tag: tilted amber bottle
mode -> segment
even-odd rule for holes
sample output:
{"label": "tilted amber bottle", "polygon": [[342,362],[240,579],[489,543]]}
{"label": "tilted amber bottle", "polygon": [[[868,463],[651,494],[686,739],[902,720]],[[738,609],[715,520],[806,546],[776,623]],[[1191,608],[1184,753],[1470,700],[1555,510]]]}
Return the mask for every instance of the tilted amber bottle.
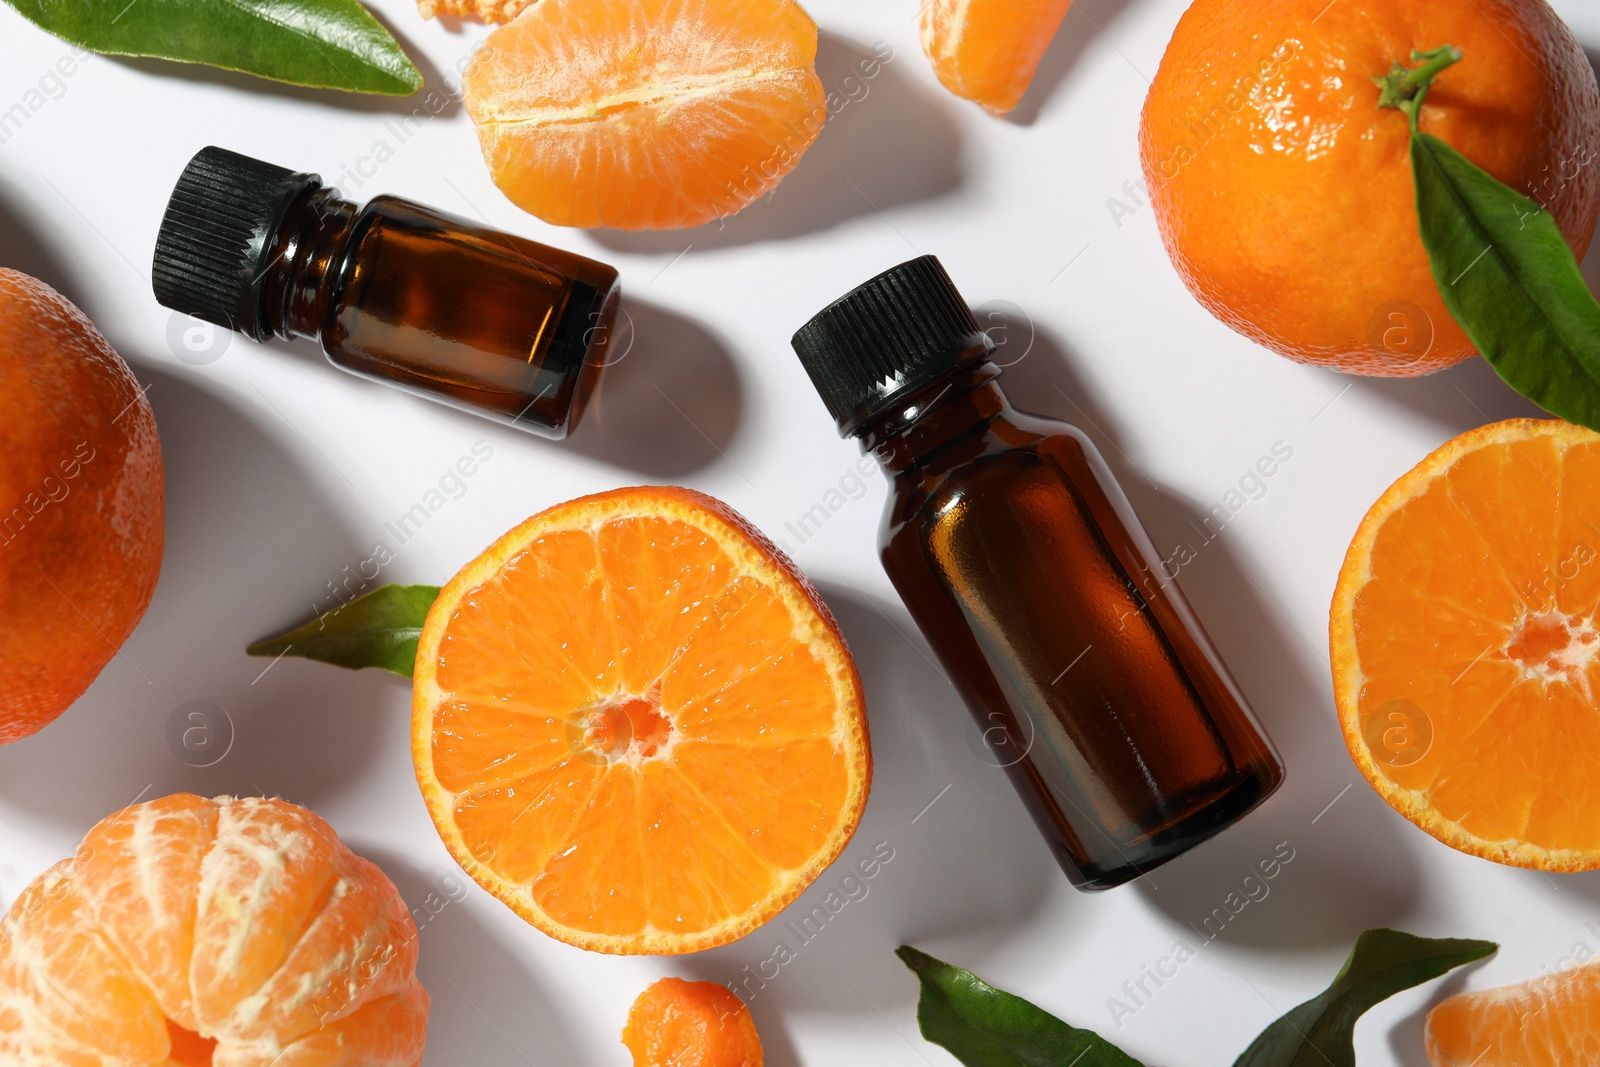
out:
{"label": "tilted amber bottle", "polygon": [[177,182],[158,235],[153,276],[154,291],[161,304],[258,339],[301,336],[319,340],[328,359],[342,369],[545,436],[562,439],[575,425],[604,365],[618,304],[617,272],[609,266],[390,196],[380,196],[363,207],[342,199],[314,174],[298,173],[211,146],[196,155]]}
{"label": "tilted amber bottle", "polygon": [[1000,385],[991,345],[937,260],[929,256],[893,268],[831,305],[797,333],[793,344],[844,435],[858,437],[892,479],[879,545],[887,574],[979,724],[995,763],[1004,765],[1064,871],[1079,889],[1102,889],[1128,882],[1222,830],[1272,793],[1283,780],[1282,764],[1178,588],[1096,447],[1077,427],[1015,412]]}

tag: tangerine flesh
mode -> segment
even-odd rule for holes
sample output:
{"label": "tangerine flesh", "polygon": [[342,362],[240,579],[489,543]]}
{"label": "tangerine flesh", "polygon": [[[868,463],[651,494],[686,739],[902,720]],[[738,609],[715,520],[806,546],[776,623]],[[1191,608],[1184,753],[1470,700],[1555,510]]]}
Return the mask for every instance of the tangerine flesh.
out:
{"label": "tangerine flesh", "polygon": [[1335,697],[1345,741],[1362,773],[1385,800],[1424,830],[1457,849],[1507,864],[1557,871],[1600,869],[1600,798],[1591,785],[1600,776],[1600,512],[1600,434],[1559,421],[1515,420],[1484,426],[1450,441],[1397,481],[1368,512],[1345,558],[1329,619]]}
{"label": "tangerine flesh", "polygon": [[530,923],[564,942],[600,952],[668,954],[703,950],[748,934],[795,898],[843,850],[860,819],[870,781],[871,764],[859,677],[832,616],[809,583],[778,550],[726,505],[690,490],[648,486],[583,497],[540,513],[510,532],[449,582],[431,609],[419,644],[414,679],[413,753],[424,800],[448,848],[471,876]]}
{"label": "tangerine flesh", "polygon": [[748,1007],[729,989],[712,982],[692,982],[670,977],[659,980],[644,991],[633,1003],[622,1038],[633,1057],[633,1067],[763,1067],[762,1046]]}
{"label": "tangerine flesh", "polygon": [[514,204],[552,224],[632,230],[692,227],[732,214],[774,189],[816,138],[826,113],[826,97],[815,70],[817,26],[794,0],[541,0],[485,40],[464,74],[464,99],[494,181]]}
{"label": "tangerine flesh", "polygon": [[997,115],[1012,111],[1024,97],[1048,48],[1070,8],[1070,0],[927,0],[921,12],[920,35],[924,52],[928,56],[941,83],[955,95],[976,102]]}

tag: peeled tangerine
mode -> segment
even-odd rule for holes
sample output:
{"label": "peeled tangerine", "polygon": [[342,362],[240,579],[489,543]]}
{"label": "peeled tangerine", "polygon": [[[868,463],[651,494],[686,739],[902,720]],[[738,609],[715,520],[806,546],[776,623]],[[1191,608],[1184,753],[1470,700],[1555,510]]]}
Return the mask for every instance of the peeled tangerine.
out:
{"label": "peeled tangerine", "polygon": [[777,185],[816,138],[826,114],[826,96],[815,71],[818,27],[793,0],[541,0],[485,40],[464,75],[464,97],[494,181],[516,205],[552,224],[637,230],[695,226],[736,212]]}
{"label": "peeled tangerine", "polygon": [[1425,1030],[1428,1060],[1435,1067],[1573,1067],[1600,1062],[1600,964],[1589,964],[1518,985],[1451,996],[1429,1012]]}
{"label": "peeled tangerine", "polygon": [[377,867],[352,853],[317,815],[283,801],[254,798],[209,800],[180,794],[123,809],[93,828],[72,858],[59,863],[26,888],[0,927],[0,1062],[9,1067],[416,1067],[422,1060],[429,999],[416,977],[416,929],[395,887]]}
{"label": "peeled tangerine", "polygon": [[921,41],[941,83],[955,95],[976,102],[995,113],[1006,113],[1017,106],[1026,92],[1045,53],[1070,8],[1070,0],[918,0],[922,2]]}

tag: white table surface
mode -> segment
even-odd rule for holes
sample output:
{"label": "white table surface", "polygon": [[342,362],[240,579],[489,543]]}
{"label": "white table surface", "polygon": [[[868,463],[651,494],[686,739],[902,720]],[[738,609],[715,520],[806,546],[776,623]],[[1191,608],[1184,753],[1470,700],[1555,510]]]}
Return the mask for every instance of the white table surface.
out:
{"label": "white table surface", "polygon": [[[1600,875],[1557,877],[1493,865],[1439,845],[1389,810],[1357,774],[1336,731],[1325,643],[1326,612],[1343,552],[1362,513],[1390,482],[1446,438],[1490,420],[1534,413],[1479,361],[1418,382],[1367,381],[1294,365],[1232,334],[1191,300],[1166,259],[1148,208],[1115,219],[1107,203],[1139,174],[1135,131],[1144,93],[1185,0],[1079,0],[1016,121],[999,121],[942,91],[919,50],[910,2],[815,0],[824,84],[843,93],[852,67],[882,42],[895,57],[838,116],[779,192],[717,229],[643,236],[557,230],[519,212],[491,185],[467,117],[455,102],[403,141],[392,124],[417,104],[296,90],[200,68],[96,57],[59,84],[0,147],[0,263],[44,277],[81,305],[150,388],[167,463],[167,548],[161,582],[143,623],[84,698],[41,735],[0,750],[0,905],[73,845],[94,821],[138,798],[174,792],[276,794],[313,807],[392,876],[414,907],[461,877],[433,831],[411,774],[406,683],[390,675],[244,657],[246,643],[300,621],[372,547],[475,441],[490,443],[494,456],[383,570],[382,580],[439,583],[516,521],[559,500],[624,484],[681,482],[724,498],[789,548],[835,609],[866,678],[877,772],[871,802],[848,859],[887,841],[895,858],[815,939],[802,945],[780,920],[738,943],[691,958],[622,958],[585,953],[547,939],[473,885],[421,929],[421,973],[434,999],[427,1064],[621,1066],[629,1061],[616,1036],[633,996],[660,975],[732,981],[786,940],[797,956],[750,1002],[773,1067],[953,1063],[915,1033],[915,982],[891,951],[909,941],[1112,1038],[1146,1062],[1174,1067],[1230,1061],[1270,1019],[1325,986],[1360,929],[1387,924],[1425,935],[1491,937],[1504,947],[1488,964],[1381,1005],[1357,1031],[1362,1064],[1422,1065],[1422,1012],[1444,992],[1526,980],[1600,944]],[[875,556],[882,478],[804,541],[785,528],[856,469],[857,447],[838,438],[786,342],[813,311],[878,270],[927,251],[939,254],[971,302],[1011,315],[1006,383],[1018,405],[1080,422],[1102,446],[1159,545],[1199,549],[1179,579],[1287,759],[1288,783],[1261,811],[1141,884],[1090,897],[1067,886],[1001,772],[975,756],[976,727],[927,659]],[[156,228],[171,185],[190,154],[209,142],[324,175],[358,198],[391,191],[617,264],[638,336],[574,440],[553,445],[338,373],[308,344],[233,342],[211,363],[179,359],[147,277]],[[0,112],[25,99],[68,48],[0,6]],[[486,31],[423,23],[406,0],[376,3],[439,90]],[[220,764],[196,769],[174,757],[165,735],[175,708],[198,699],[226,710],[237,737]],[[1202,546],[1192,527],[1278,441],[1294,455],[1216,540]],[[1295,857],[1213,941],[1195,930],[1282,841]],[[1198,954],[1137,1005],[1122,990],[1182,940]],[[1600,9],[1585,0],[1555,2],[1594,57],[1600,57]],[[794,906],[809,911],[844,873],[836,866]],[[1113,1020],[1111,997],[1137,1009]]]}

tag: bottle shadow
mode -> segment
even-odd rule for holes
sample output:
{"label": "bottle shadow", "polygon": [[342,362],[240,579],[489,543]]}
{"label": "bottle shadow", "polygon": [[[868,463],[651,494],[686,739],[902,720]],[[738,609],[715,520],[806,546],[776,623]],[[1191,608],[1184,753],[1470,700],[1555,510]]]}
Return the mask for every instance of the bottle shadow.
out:
{"label": "bottle shadow", "polygon": [[431,999],[425,1064],[519,1067],[531,1062],[569,1064],[578,1067],[599,1067],[617,1058],[594,1053],[601,1044],[592,1034],[578,1035],[571,1023],[574,1012],[563,1009],[559,986],[531,969],[484,920],[485,908],[498,914],[504,908],[447,860],[432,875],[394,852],[351,844],[357,852],[378,865],[394,882],[418,926],[418,975]]}
{"label": "bottle shadow", "polygon": [[[366,382],[361,385],[372,390],[375,406],[381,401],[391,405],[384,417],[394,419],[394,432],[405,432],[404,425],[421,408],[431,417],[458,424],[465,435],[493,435],[496,444],[574,453],[654,479],[681,480],[725,460],[725,454],[741,428],[746,400],[743,378],[728,346],[708,327],[684,315],[625,293],[605,366],[582,419],[567,439],[557,442],[497,424],[467,412]],[[264,344],[275,354],[317,366],[331,375],[345,373],[331,366],[317,342],[274,338]],[[233,341],[248,352],[251,342],[237,337]]]}
{"label": "bottle shadow", "polygon": [[686,316],[632,296],[624,295],[612,350],[607,354],[604,372],[583,421],[560,447],[655,478],[684,478],[722,461],[742,422],[746,393],[738,367],[727,347],[710,328]]}
{"label": "bottle shadow", "polygon": [[[765,1038],[773,1022],[797,1012],[879,1014],[911,1023],[918,986],[893,952],[900,943],[937,940],[981,961],[1006,934],[1029,927],[1065,880],[1004,775],[983,743],[980,731],[902,609],[848,584],[819,585],[858,663],[866,693],[874,760],[874,782],[863,822],[843,855],[782,913],[743,940],[681,961],[687,976],[727,984],[749,1003]],[[791,1047],[770,1058],[774,1064],[798,1064]]]}
{"label": "bottle shadow", "polygon": [[825,30],[819,35],[818,73],[828,97],[829,118],[812,146],[772,193],[753,202],[735,215],[686,230],[646,231],[594,230],[596,240],[617,252],[679,255],[691,247],[700,251],[795,237],[820,232],[865,216],[947,195],[960,187],[965,177],[962,134],[950,104],[931,92],[905,69],[916,53],[887,51],[888,44],[867,45]]}
{"label": "bottle shadow", "polygon": [[[123,348],[156,413],[166,473],[166,551],[156,592],[140,625],[87,692],[61,718],[33,737],[0,749],[0,795],[17,808],[80,830],[137,798],[186,791],[207,795],[281,795],[306,804],[328,798],[360,777],[378,749],[373,737],[387,719],[404,719],[408,700],[402,680],[392,679],[389,700],[376,672],[295,671],[244,656],[244,647],[286,621],[306,616],[309,596],[363,558],[366,546],[340,516],[325,479],[303,468],[282,443],[289,431],[270,434],[225,398],[202,387],[190,377],[140,359]],[[71,791],[59,789],[63,773],[75,783]]]}
{"label": "bottle shadow", "polygon": [[106,56],[113,62],[146,74],[253,95],[293,99],[299,104],[361,113],[413,115],[420,112],[419,118],[450,116],[463,110],[459,94],[423,51],[410,43],[406,35],[397,29],[391,19],[369,6],[365,9],[399,42],[423,78],[423,86],[412,96],[393,96],[296,85],[209,65],[137,56]]}
{"label": "bottle shadow", "polygon": [[[1032,126],[1063,83],[1078,66],[1084,54],[1095,41],[1104,39],[1108,28],[1121,16],[1128,6],[1127,0],[1075,0],[1060,28],[1041,61],[1027,92],[1017,107],[1005,116],[1005,120],[1021,126]],[[1153,76],[1154,71],[1141,72]]]}
{"label": "bottle shadow", "polygon": [[[1046,331],[1036,331],[1031,346],[1008,367],[1002,380],[1019,408],[1079,425],[1099,446],[1164,558],[1173,561],[1173,575],[1284,758],[1289,774],[1279,793],[1237,825],[1134,883],[1147,902],[1167,919],[1173,933],[1196,951],[1213,940],[1239,949],[1287,951],[1319,946],[1346,948],[1363,929],[1396,922],[1418,906],[1418,867],[1395,817],[1361,779],[1344,746],[1325,677],[1317,678],[1306,662],[1327,662],[1322,635],[1299,632],[1262,589],[1262,582],[1212,509],[1153,479],[1131,457],[1123,420],[1078,372],[1082,362]],[[1283,903],[1261,907],[1269,895]],[[1275,873],[1264,879],[1263,864]]]}

